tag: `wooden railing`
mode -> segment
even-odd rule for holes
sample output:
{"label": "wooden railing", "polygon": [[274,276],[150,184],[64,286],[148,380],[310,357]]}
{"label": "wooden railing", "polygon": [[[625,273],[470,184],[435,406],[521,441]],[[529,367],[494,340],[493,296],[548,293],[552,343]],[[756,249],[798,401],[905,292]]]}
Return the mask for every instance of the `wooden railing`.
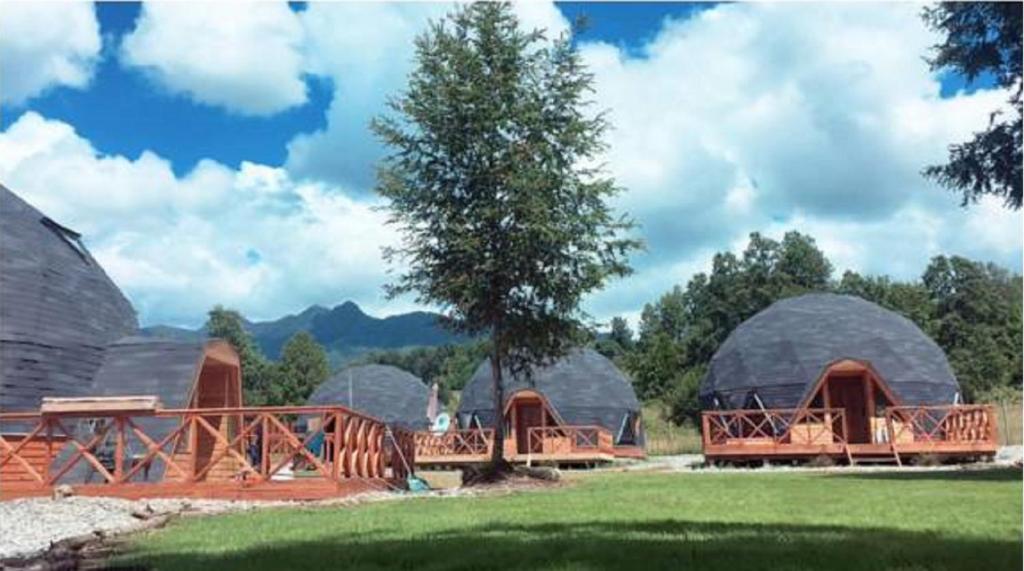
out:
{"label": "wooden railing", "polygon": [[707,411],[702,414],[702,443],[705,454],[711,456],[759,457],[764,456],[803,456],[819,454],[854,456],[861,454],[872,456],[891,454],[899,461],[899,455],[929,453],[981,455],[995,453],[998,440],[994,407],[988,405],[951,405],[947,406],[904,406],[887,408],[883,418],[868,419],[869,441],[850,441],[848,421],[843,408]]}
{"label": "wooden railing", "polygon": [[900,448],[910,447],[914,449],[933,448],[937,450],[976,445],[996,447],[998,442],[998,429],[994,407],[990,405],[951,405],[946,406],[888,407],[885,416],[889,442]]}
{"label": "wooden railing", "polygon": [[416,457],[421,459],[447,457],[456,459],[470,457],[476,457],[489,458],[493,450],[494,442],[494,429],[464,429],[462,430],[450,430],[444,433],[418,432],[414,433]]}
{"label": "wooden railing", "polygon": [[702,414],[702,437],[705,450],[710,446],[728,446],[733,445],[754,446],[761,445],[828,446],[845,444],[847,431],[844,409],[836,408],[788,409],[707,411]]}
{"label": "wooden railing", "polygon": [[598,426],[550,426],[546,427],[531,427],[528,432],[528,449],[530,453],[556,457],[562,456],[567,457],[584,454],[614,454],[614,448],[612,434],[606,428]]}
{"label": "wooden railing", "polygon": [[[44,487],[53,486],[71,478],[76,485],[81,470],[109,485],[167,482],[190,484],[213,481],[252,484],[293,478],[285,468],[301,467],[313,478],[339,483],[349,479],[404,479],[408,474],[402,454],[410,467],[414,464],[415,445],[412,433],[395,429],[389,437],[382,422],[343,407],[242,407],[236,408],[158,410],[150,413],[0,413],[0,479]],[[27,433],[9,441],[2,434],[5,423],[29,427]],[[319,418],[318,427],[303,434],[294,429],[294,420]],[[45,450],[42,456],[26,454],[33,445]],[[156,469],[155,479],[149,476]]]}

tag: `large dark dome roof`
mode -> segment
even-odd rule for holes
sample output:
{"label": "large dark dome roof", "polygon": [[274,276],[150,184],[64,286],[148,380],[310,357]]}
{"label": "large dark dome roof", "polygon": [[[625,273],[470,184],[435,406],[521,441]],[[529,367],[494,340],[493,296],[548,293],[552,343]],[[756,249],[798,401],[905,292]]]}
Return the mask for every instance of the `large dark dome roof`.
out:
{"label": "large dark dome roof", "polygon": [[44,396],[79,396],[89,392],[93,376],[101,362],[104,345],[137,331],[136,315],[129,302],[82,244],[77,233],[59,225],[0,185],[0,410],[36,409]]}
{"label": "large dark dome roof", "polygon": [[738,326],[722,345],[713,358],[700,390],[704,407],[744,408],[754,392],[768,408],[791,408],[799,404],[829,365],[839,360],[848,359],[869,363],[905,405],[951,403],[960,389],[942,349],[907,318],[857,297],[831,294],[810,294],[778,301]]}
{"label": "large dark dome roof", "polygon": [[[565,422],[572,425],[602,425],[614,432],[618,430],[624,416],[640,411],[640,404],[629,381],[610,360],[591,349],[574,351],[559,361],[533,371],[532,379],[514,378],[506,371],[503,375],[506,400],[521,390],[533,390],[541,393]],[[488,360],[479,366],[463,391],[458,409],[460,425],[468,426],[470,417],[476,416],[482,424],[489,425],[494,415],[491,393],[491,367]]]}
{"label": "large dark dome roof", "polygon": [[315,389],[308,401],[308,405],[341,405],[391,424],[396,424],[408,429],[421,430],[428,427],[427,412],[429,390],[424,383],[414,375],[392,366],[374,364],[349,367],[335,374]]}

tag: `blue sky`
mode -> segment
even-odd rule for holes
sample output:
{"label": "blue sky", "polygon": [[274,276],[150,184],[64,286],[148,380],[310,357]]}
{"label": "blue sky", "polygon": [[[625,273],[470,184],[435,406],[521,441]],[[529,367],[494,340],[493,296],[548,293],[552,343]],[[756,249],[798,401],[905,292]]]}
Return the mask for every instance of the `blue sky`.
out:
{"label": "blue sky", "polygon": [[[197,324],[215,302],[237,307],[255,318],[273,318],[316,303],[328,305],[351,299],[382,315],[413,309],[413,300],[385,301],[380,286],[389,279],[379,249],[397,238],[383,223],[372,188],[373,165],[383,152],[365,127],[410,70],[412,38],[450,4],[259,4],[250,6],[102,4],[6,5],[0,55],[9,64],[0,69],[0,181],[54,217],[84,233],[90,248],[133,301],[143,323]],[[922,59],[936,39],[917,18],[919,6],[904,4],[820,4],[532,3],[515,6],[524,23],[559,33],[582,14],[589,26],[574,38],[596,78],[595,104],[610,111],[608,168],[627,190],[615,204],[638,219],[649,250],[633,259],[638,273],[587,299],[587,309],[601,320],[617,314],[635,316],[642,304],[708,266],[713,251],[739,248],[751,230],[777,235],[791,228],[810,232],[841,269],[913,278],[936,253],[958,253],[1021,269],[1020,218],[989,202],[964,211],[955,197],[919,177],[920,168],[942,159],[946,146],[969,135],[1005,97],[984,80],[968,86],[957,76],[932,73]]]}

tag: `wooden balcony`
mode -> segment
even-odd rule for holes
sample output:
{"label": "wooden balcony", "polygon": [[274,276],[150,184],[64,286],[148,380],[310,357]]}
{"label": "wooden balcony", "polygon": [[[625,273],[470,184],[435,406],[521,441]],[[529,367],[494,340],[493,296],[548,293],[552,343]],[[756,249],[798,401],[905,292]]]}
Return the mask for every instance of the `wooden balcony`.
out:
{"label": "wooden balcony", "polygon": [[704,455],[713,460],[736,460],[782,458],[808,458],[821,455],[845,459],[854,464],[857,458],[890,457],[899,465],[905,457],[926,454],[963,457],[981,457],[993,455],[997,449],[997,428],[994,408],[986,405],[950,405],[952,406],[886,407],[884,416],[868,418],[868,436],[857,439],[850,438],[848,412],[841,408],[705,411],[702,416],[702,435]]}
{"label": "wooden balcony", "polygon": [[[504,442],[504,457],[507,461],[517,463],[549,462],[560,463],[590,463],[612,461],[616,454],[611,433],[602,426],[547,426],[527,428],[527,442],[518,442],[514,435],[507,437]],[[485,463],[490,459],[494,444],[494,429],[463,429],[437,434],[418,432],[415,436],[417,465],[435,467]]]}
{"label": "wooden balcony", "polygon": [[606,428],[597,426],[550,426],[530,428],[528,432],[528,445],[525,453],[519,452],[513,456],[514,460],[528,463],[539,462],[557,462],[562,463],[585,462],[606,462],[614,459],[615,453],[612,434]]}
{"label": "wooden balcony", "polygon": [[[382,422],[342,407],[238,407],[142,411],[109,410],[15,413],[0,413],[0,498],[51,494],[54,486],[67,482],[77,494],[128,497],[184,497],[286,499],[316,499],[404,484],[407,473],[402,454],[411,467],[416,449],[412,433],[399,430],[390,431]],[[318,418],[318,429],[303,434],[295,429],[296,420]],[[2,433],[5,423],[31,427],[28,432],[14,437]]]}
{"label": "wooden balcony", "polygon": [[484,463],[490,460],[494,444],[494,429],[466,429],[462,430],[452,430],[438,434],[427,432],[415,432],[416,464],[422,466],[452,466]]}

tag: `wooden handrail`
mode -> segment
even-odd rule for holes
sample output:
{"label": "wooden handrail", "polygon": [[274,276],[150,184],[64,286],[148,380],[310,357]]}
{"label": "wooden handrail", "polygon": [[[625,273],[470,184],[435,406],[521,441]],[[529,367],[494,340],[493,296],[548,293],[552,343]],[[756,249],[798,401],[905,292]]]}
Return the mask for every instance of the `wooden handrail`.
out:
{"label": "wooden handrail", "polygon": [[995,445],[998,440],[995,407],[991,405],[932,405],[928,406],[905,406],[887,407],[886,412],[886,423],[890,442],[897,446],[911,442],[917,445],[933,445],[949,443],[974,443]]}
{"label": "wooden handrail", "polygon": [[542,427],[531,427],[528,431],[528,449],[531,453],[552,454],[567,454],[597,451],[611,454],[614,450],[610,431],[606,427],[591,425],[557,425]]}
{"label": "wooden handrail", "polygon": [[[388,430],[382,421],[340,406],[290,407],[227,407],[200,409],[163,409],[153,413],[134,413],[130,411],[108,411],[59,413],[21,412],[0,414],[0,420],[35,425],[20,442],[13,443],[0,434],[0,468],[12,462],[40,486],[54,486],[77,466],[86,464],[110,485],[138,483],[139,474],[162,462],[163,473],[159,478],[172,478],[179,482],[217,481],[268,482],[281,478],[281,470],[298,460],[315,469],[312,477],[339,483],[349,478],[404,478],[410,474],[415,461],[416,447],[413,433],[399,428]],[[29,440],[46,443],[46,467],[35,466],[22,454]],[[290,420],[297,416],[319,416],[322,422],[313,431],[297,432]],[[165,421],[155,434],[147,425],[155,419]],[[89,420],[93,429],[83,433],[81,422]]]}
{"label": "wooden handrail", "polygon": [[[731,441],[742,440],[766,440],[778,445],[795,443],[806,444],[824,443],[845,445],[847,441],[845,410],[840,408],[807,408],[803,409],[748,409],[713,411],[702,412],[702,439],[705,447],[726,444]],[[798,426],[805,428],[806,434],[795,435],[793,429]]]}
{"label": "wooden handrail", "polygon": [[451,430],[437,434],[429,432],[416,432],[414,436],[416,455],[420,457],[459,456],[490,456],[494,445],[494,429],[471,429]]}

